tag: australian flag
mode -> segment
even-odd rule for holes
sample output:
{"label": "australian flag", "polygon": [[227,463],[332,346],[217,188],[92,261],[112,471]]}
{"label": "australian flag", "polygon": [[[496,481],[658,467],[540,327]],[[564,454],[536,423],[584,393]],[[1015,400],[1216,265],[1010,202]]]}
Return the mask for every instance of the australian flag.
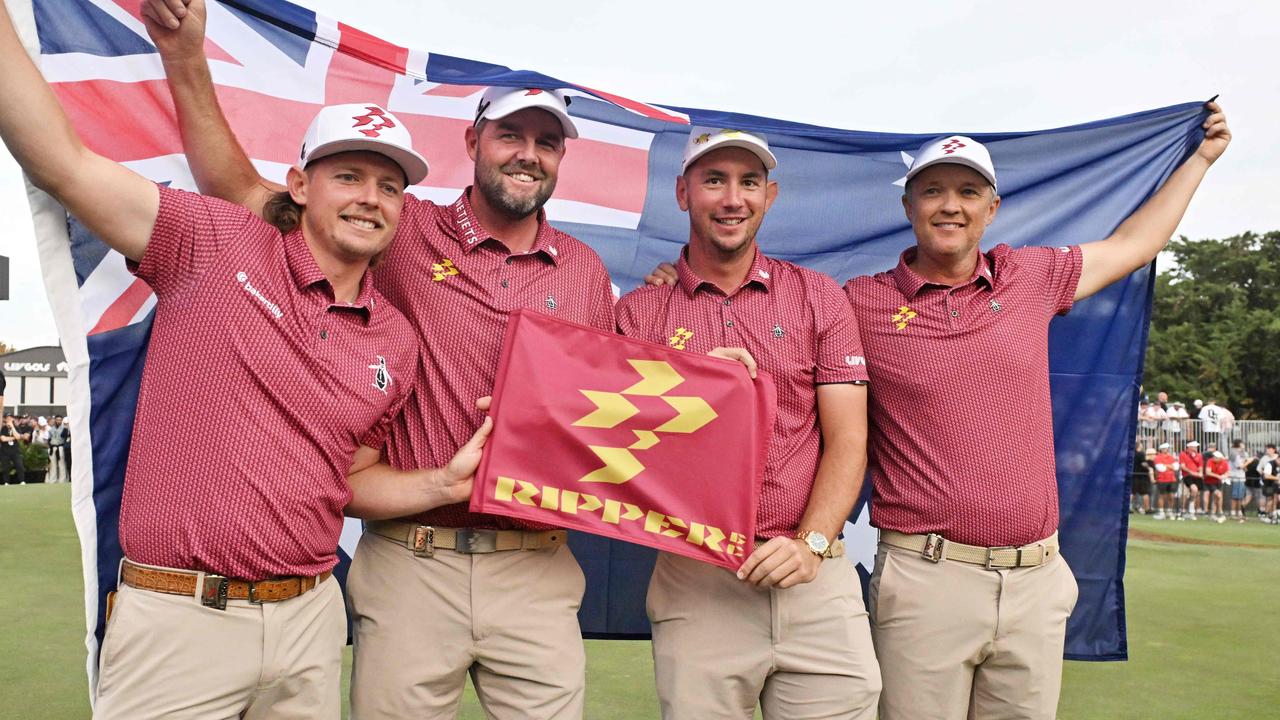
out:
{"label": "australian flag", "polygon": [[[928,135],[857,132],[718,111],[651,105],[532,72],[395,46],[354,28],[280,0],[209,2],[206,50],[221,102],[240,141],[264,177],[281,181],[312,116],[323,104],[377,101],[406,121],[433,174],[413,193],[438,202],[451,203],[472,178],[461,138],[485,85],[566,88],[581,138],[572,142],[547,214],[557,226],[589,243],[603,258],[619,290],[628,291],[659,262],[673,260],[688,236],[688,219],[677,209],[672,190],[690,123],[758,131],[767,135],[780,164],[771,175],[784,190],[761,229],[760,244],[766,253],[825,272],[839,281],[889,268],[914,239],[898,201],[913,151],[941,133],[963,132],[987,144],[999,169],[1003,205],[983,244],[1064,246],[1103,238],[1146,199],[1199,142],[1204,114],[1199,101],[1081,125],[1034,132],[983,134],[945,126]],[[1051,325],[1051,366],[1063,551],[1076,574],[1081,595],[1068,627],[1067,658],[1100,660],[1126,658],[1123,584],[1128,463],[1153,287],[1152,268],[1145,268],[1084,302]],[[76,469],[72,507],[83,547],[89,677],[96,681],[97,650],[104,628],[104,596],[116,585],[120,493],[154,302],[150,289],[126,271],[123,258],[90,235],[47,196],[31,193],[45,276],[72,375],[72,413],[86,431],[76,434]],[[35,0],[8,3],[37,61],[87,146],[158,182],[193,190],[160,60],[140,21],[138,0]],[[653,560],[649,550],[583,536],[573,540],[589,581],[580,620],[585,634],[596,637],[646,637],[642,592]],[[851,557],[865,580],[874,558],[875,536],[863,501],[845,528]],[[349,522],[340,554],[348,558],[359,538],[359,526]]]}

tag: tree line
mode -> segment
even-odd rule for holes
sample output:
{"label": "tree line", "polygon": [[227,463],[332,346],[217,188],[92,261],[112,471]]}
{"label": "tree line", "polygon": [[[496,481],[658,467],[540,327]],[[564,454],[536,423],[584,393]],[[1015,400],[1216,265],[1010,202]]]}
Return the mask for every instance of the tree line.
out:
{"label": "tree line", "polygon": [[1176,259],[1176,265],[1156,277],[1152,320],[1144,366],[1144,386],[1152,398],[1157,391],[1167,391],[1170,397],[1190,403],[1193,398],[1216,399],[1241,419],[1280,419],[1280,247],[1280,230],[1261,234],[1249,232],[1223,239],[1188,240],[1185,236],[1172,241],[1166,250]]}

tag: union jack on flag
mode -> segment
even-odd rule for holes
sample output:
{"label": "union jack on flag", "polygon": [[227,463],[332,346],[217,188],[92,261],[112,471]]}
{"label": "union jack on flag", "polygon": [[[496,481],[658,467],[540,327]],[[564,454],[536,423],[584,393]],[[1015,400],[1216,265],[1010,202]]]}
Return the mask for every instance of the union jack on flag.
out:
{"label": "union jack on flag", "polygon": [[[770,175],[784,188],[758,238],[764,252],[826,272],[838,281],[891,267],[914,239],[897,201],[910,154],[933,135],[854,132],[724,112],[645,104],[540,74],[400,47],[281,0],[232,0],[209,3],[206,50],[220,99],[235,133],[263,176],[281,182],[314,113],[325,104],[373,101],[404,119],[433,172],[413,193],[448,204],[471,182],[472,166],[461,139],[486,85],[566,89],[581,138],[572,142],[547,214],[557,226],[588,243],[599,253],[622,291],[635,286],[658,262],[672,260],[688,237],[688,221],[671,197],[689,124],[765,132],[780,164]],[[1124,340],[1144,336],[1152,275],[1143,269],[1055,321],[1050,335],[1064,551],[1076,571],[1082,593],[1068,631],[1068,657],[1094,659],[1125,657],[1123,606],[1124,479],[1144,343]],[[123,258],[95,239],[48,197],[33,191],[32,202],[42,266],[71,373],[73,416],[78,418],[73,506],[85,567],[88,673],[94,684],[106,593],[117,584],[119,501],[154,299],[146,285],[127,272]],[[1002,210],[985,242],[1058,246],[1107,236],[1198,143],[1201,103],[1188,103],[1119,118],[1035,133],[965,134],[987,144],[1001,173]],[[157,182],[193,190],[159,56],[144,30],[136,0],[34,0],[8,3],[31,50],[87,146]],[[575,536],[575,548],[589,580],[581,618],[586,635],[638,637],[648,633],[642,598],[652,555],[642,548]],[[873,564],[875,536],[861,502],[846,530],[850,554],[865,578]],[[360,531],[349,523],[341,546],[349,554]]]}

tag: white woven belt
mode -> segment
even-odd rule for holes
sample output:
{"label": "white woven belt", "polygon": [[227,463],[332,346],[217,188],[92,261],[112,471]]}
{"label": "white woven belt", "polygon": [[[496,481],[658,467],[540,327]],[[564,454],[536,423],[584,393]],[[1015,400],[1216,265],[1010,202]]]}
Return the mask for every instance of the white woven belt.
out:
{"label": "white woven belt", "polygon": [[949,560],[982,566],[987,569],[1003,569],[1040,566],[1058,554],[1058,540],[1056,532],[1044,540],[1019,547],[981,547],[950,541],[935,533],[911,535],[890,530],[881,530],[880,541],[894,547],[918,553],[925,559],[935,563]]}

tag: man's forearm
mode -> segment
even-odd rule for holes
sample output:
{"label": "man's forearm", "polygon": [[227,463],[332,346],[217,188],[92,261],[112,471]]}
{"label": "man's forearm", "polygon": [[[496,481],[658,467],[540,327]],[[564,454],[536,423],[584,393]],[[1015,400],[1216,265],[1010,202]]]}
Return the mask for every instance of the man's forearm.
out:
{"label": "man's forearm", "polygon": [[465,501],[469,494],[469,485],[465,486],[443,484],[438,469],[425,469],[409,471],[398,470],[384,463],[379,463],[350,475],[348,479],[352,492],[352,498],[345,510],[345,515],[371,520],[376,520],[402,517],[419,513],[444,505]]}
{"label": "man's forearm", "polygon": [[261,178],[234,136],[217,99],[206,58],[201,55],[197,57],[162,57],[169,88],[174,100],[183,145],[194,178],[201,192],[247,206],[261,182]]}
{"label": "man's forearm", "polygon": [[865,439],[860,443],[857,438],[851,437],[824,444],[824,451],[807,505],[798,530],[812,530],[820,532],[832,540],[840,533],[860,493],[866,467]]}

